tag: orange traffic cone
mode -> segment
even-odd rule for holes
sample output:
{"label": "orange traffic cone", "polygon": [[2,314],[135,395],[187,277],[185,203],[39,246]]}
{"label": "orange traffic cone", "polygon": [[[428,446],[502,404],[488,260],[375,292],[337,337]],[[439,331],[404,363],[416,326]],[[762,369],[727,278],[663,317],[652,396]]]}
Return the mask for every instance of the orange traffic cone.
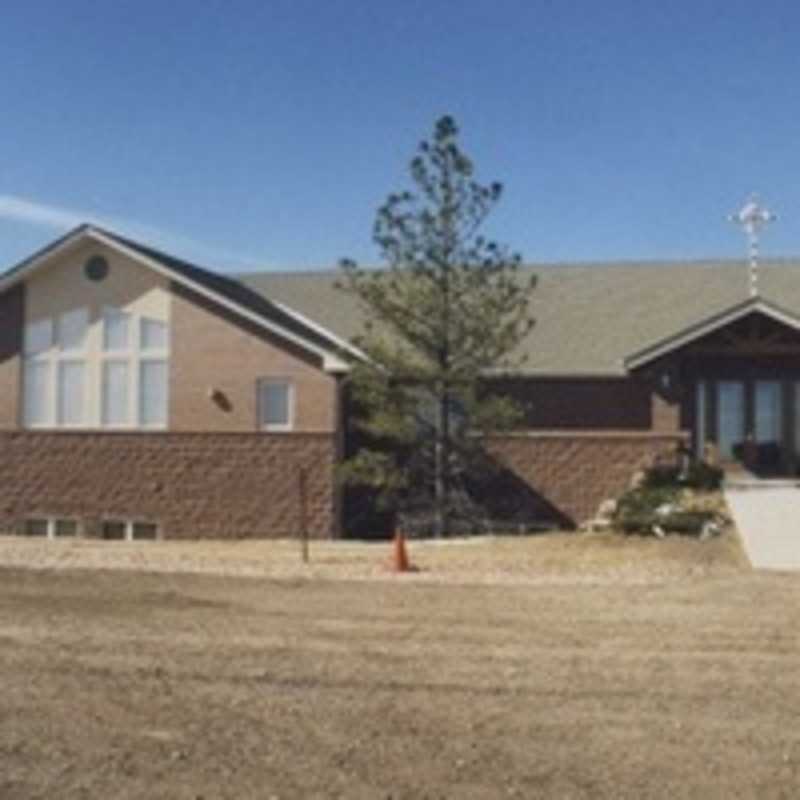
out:
{"label": "orange traffic cone", "polygon": [[406,572],[412,569],[408,556],[406,545],[405,536],[400,529],[396,529],[393,546],[393,562],[392,567],[395,572]]}

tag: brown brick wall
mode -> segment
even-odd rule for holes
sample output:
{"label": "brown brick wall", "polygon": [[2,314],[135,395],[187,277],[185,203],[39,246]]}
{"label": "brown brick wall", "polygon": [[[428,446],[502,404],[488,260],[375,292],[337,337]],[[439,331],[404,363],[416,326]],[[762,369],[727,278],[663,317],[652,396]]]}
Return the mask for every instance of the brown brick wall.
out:
{"label": "brown brick wall", "polygon": [[24,287],[20,285],[0,294],[0,429],[14,429],[19,425],[21,386],[21,362],[22,340],[24,325]]}
{"label": "brown brick wall", "polygon": [[531,510],[541,516],[551,515],[554,520],[566,526],[575,526],[594,516],[599,505],[604,499],[618,496],[627,486],[635,471],[653,462],[658,456],[671,457],[682,437],[675,434],[642,434],[620,431],[603,433],[581,432],[548,432],[495,436],[487,439],[487,448],[495,460],[507,468],[509,480],[522,502],[526,497]]}
{"label": "brown brick wall", "polygon": [[[320,362],[291,344],[272,335],[255,325],[242,320],[192,292],[173,284],[171,319],[172,331],[170,378],[170,429],[177,431],[254,431],[257,425],[256,390],[258,378],[271,376],[291,379],[295,389],[295,431],[328,431],[336,430],[336,379],[323,371]],[[215,402],[208,396],[211,388],[221,391],[220,401]]]}
{"label": "brown brick wall", "polygon": [[11,532],[23,517],[40,514],[79,517],[87,522],[90,534],[103,516],[119,516],[160,522],[166,538],[266,538],[298,535],[299,522],[297,479],[300,468],[308,469],[308,514],[310,535],[319,538],[335,536],[335,493],[333,483],[335,440],[333,434],[225,434],[6,432],[0,434],[0,531]]}

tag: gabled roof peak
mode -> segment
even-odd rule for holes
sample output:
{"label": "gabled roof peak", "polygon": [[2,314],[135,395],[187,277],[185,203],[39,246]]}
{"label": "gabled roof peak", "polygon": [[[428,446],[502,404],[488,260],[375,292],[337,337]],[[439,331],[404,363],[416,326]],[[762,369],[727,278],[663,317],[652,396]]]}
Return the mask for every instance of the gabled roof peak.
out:
{"label": "gabled roof peak", "polygon": [[231,311],[321,359],[324,369],[331,371],[346,371],[348,366],[341,353],[353,348],[323,327],[304,318],[299,314],[261,295],[233,278],[213,272],[88,222],[80,225],[18,264],[0,277],[0,291],[4,291],[23,281],[78,243],[88,238],[129,258]]}
{"label": "gabled roof peak", "polygon": [[665,355],[689,344],[752,313],[760,313],[790,328],[800,331],[800,316],[786,310],[772,302],[757,295],[733,305],[677,332],[672,335],[633,354],[625,359],[625,366],[630,370],[637,369]]}

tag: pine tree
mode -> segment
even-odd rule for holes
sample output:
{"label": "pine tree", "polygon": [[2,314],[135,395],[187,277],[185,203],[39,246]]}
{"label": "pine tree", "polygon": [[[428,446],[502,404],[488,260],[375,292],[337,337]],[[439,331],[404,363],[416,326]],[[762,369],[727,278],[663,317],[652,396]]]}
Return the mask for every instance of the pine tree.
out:
{"label": "pine tree", "polygon": [[415,190],[390,194],[377,213],[372,236],[387,266],[371,271],[344,260],[339,288],[356,296],[365,315],[363,330],[355,342],[366,357],[353,365],[352,382],[360,428],[368,435],[368,443],[342,466],[344,482],[366,484],[378,489],[381,502],[397,509],[427,508],[435,535],[448,535],[453,517],[464,505],[464,476],[479,462],[480,434],[511,426],[521,411],[511,399],[492,393],[488,373],[512,369],[521,362],[513,353],[533,325],[528,302],[536,280],[520,275],[520,256],[483,235],[484,224],[502,195],[501,183],[482,185],[475,180],[473,164],[458,145],[458,126],[446,115],[437,121],[432,139],[422,142],[409,168]]}

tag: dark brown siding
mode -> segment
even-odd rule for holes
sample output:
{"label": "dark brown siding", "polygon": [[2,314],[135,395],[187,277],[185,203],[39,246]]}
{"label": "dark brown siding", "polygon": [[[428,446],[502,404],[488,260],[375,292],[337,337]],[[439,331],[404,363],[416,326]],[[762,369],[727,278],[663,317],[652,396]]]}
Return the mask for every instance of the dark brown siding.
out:
{"label": "dark brown siding", "polygon": [[24,287],[19,285],[0,295],[0,429],[14,429],[19,427],[21,387],[21,363],[22,341],[24,326],[25,300]]}
{"label": "dark brown siding", "polygon": [[677,431],[679,422],[679,407],[676,401],[658,392],[648,380],[633,378],[546,378],[512,379],[497,382],[492,385],[499,392],[513,397],[526,412],[520,428],[531,430],[586,430]]}

